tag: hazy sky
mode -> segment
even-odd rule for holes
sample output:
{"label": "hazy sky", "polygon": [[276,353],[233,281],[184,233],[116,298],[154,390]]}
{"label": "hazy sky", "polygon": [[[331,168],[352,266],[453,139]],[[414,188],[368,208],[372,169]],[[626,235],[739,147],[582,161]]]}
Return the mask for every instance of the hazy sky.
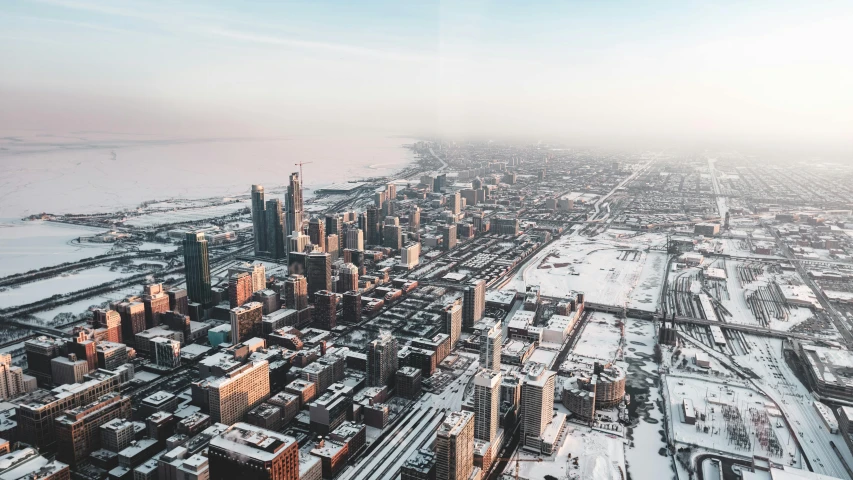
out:
{"label": "hazy sky", "polygon": [[162,134],[263,136],[316,131],[378,132],[391,134],[518,135],[599,143],[631,141],[795,143],[850,147],[853,129],[853,2],[716,1],[594,2],[385,1],[297,2],[274,1],[2,0],[0,10],[0,129],[117,130]]}

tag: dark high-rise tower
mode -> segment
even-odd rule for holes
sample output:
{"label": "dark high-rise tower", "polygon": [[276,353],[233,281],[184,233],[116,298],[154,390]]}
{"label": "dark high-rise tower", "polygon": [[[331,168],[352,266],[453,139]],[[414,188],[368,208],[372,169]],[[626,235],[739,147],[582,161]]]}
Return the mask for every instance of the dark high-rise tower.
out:
{"label": "dark high-rise tower", "polygon": [[382,332],[379,337],[368,345],[367,363],[368,371],[368,386],[380,386],[391,385],[395,374],[398,369],[398,347],[397,340],[388,332]]}
{"label": "dark high-rise tower", "polygon": [[320,290],[314,294],[314,301],[313,320],[316,327],[327,330],[332,330],[336,325],[337,303],[337,296],[332,292],[325,290]]}
{"label": "dark high-rise tower", "polygon": [[320,250],[325,251],[325,224],[319,217],[314,217],[309,220],[308,231],[310,240],[312,244],[320,248]]}
{"label": "dark high-rise tower", "polygon": [[307,283],[306,278],[302,275],[289,275],[284,283],[285,296],[285,306],[290,309],[302,310],[308,307]]}
{"label": "dark high-rise tower", "polygon": [[286,237],[283,222],[282,204],[280,200],[276,199],[271,199],[266,202],[266,215],[265,224],[266,246],[267,250],[272,257],[276,259],[281,259],[285,258],[286,252]]}
{"label": "dark high-rise tower", "polygon": [[331,265],[331,257],[326,253],[313,253],[308,255],[307,262],[307,273],[308,293],[309,301],[313,301],[315,292],[322,290],[332,290]]}
{"label": "dark high-rise tower", "polygon": [[265,226],[266,220],[264,198],[265,198],[264,189],[262,185],[252,185],[252,213],[254,241],[254,252],[256,256],[267,250],[267,245],[266,228]]}
{"label": "dark high-rise tower", "polygon": [[368,206],[366,212],[365,239],[365,243],[369,245],[377,245],[381,243],[379,221],[380,210],[372,206]]}
{"label": "dark high-rise tower", "polygon": [[302,216],[303,206],[301,181],[299,173],[295,172],[290,175],[289,183],[285,199],[285,204],[286,232],[291,235],[293,231],[302,232]]}
{"label": "dark high-rise tower", "polygon": [[188,295],[191,301],[207,306],[211,303],[211,291],[208,249],[208,245],[203,232],[187,232],[183,244],[183,251],[187,289]]}
{"label": "dark high-rise tower", "polygon": [[340,237],[342,234],[342,219],[340,215],[336,214],[327,214],[325,217],[325,225],[326,235],[336,234]]}

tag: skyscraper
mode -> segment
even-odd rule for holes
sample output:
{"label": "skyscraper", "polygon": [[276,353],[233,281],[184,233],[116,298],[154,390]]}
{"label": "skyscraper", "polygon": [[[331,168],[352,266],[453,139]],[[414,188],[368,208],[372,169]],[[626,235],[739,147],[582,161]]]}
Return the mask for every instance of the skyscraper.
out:
{"label": "skyscraper", "polygon": [[303,275],[294,274],[296,275],[290,275],[286,278],[284,286],[284,293],[285,307],[291,309],[302,310],[308,307],[307,280]]}
{"label": "skyscraper", "polygon": [[412,208],[409,214],[409,230],[414,233],[418,232],[420,228],[420,215],[421,211],[419,207],[415,205]]}
{"label": "skyscraper", "polygon": [[270,394],[269,371],[269,364],[267,360],[255,360],[227,373],[223,376],[211,381],[208,387],[208,398],[211,420],[229,425],[239,421],[250,410],[266,400]]}
{"label": "skyscraper", "polygon": [[498,372],[500,372],[500,365],[502,342],[502,323],[498,321],[482,333],[480,340],[480,367]]}
{"label": "skyscraper", "polygon": [[436,480],[468,480],[474,469],[474,413],[465,411],[459,412],[450,412],[439,427],[436,438],[435,456],[436,464]]}
{"label": "skyscraper", "polygon": [[366,210],[365,243],[369,245],[377,245],[381,243],[379,226],[380,210],[376,207],[372,206],[368,206]]}
{"label": "skyscraper", "polygon": [[189,314],[188,302],[189,303],[186,289],[180,288],[172,288],[166,292],[169,298],[169,309],[176,312],[186,315]]}
{"label": "skyscraper", "polygon": [[264,198],[265,198],[264,187],[260,185],[252,185],[252,213],[254,241],[254,251],[255,255],[260,255],[267,250],[266,221]]}
{"label": "skyscraper", "polygon": [[300,231],[293,231],[288,238],[289,244],[288,249],[288,253],[293,252],[304,253],[308,244],[310,243],[310,237],[304,234]]}
{"label": "skyscraper", "polygon": [[207,240],[202,232],[188,232],[183,242],[183,251],[187,289],[190,300],[208,307],[211,302],[209,261]]}
{"label": "skyscraper", "polygon": [[325,214],[325,230],[327,235],[335,234],[341,237],[342,233],[342,219],[340,215],[336,214]]}
{"label": "skyscraper", "polygon": [[474,406],[475,416],[474,437],[488,442],[492,442],[496,436],[499,424],[500,388],[502,377],[501,373],[488,370],[482,369],[474,376]]}
{"label": "skyscraper", "polygon": [[320,248],[320,250],[325,251],[325,226],[323,221],[317,217],[312,217],[309,221],[308,230],[310,242],[314,245]]}
{"label": "skyscraper", "polygon": [[340,267],[338,274],[339,278],[337,288],[337,292],[344,292],[358,290],[358,269],[353,263],[347,263]]}
{"label": "skyscraper", "polygon": [[307,259],[307,270],[308,293],[309,301],[313,302],[314,293],[321,290],[332,290],[331,263],[330,256],[326,253],[310,253]]}
{"label": "skyscraper", "polygon": [[251,277],[251,289],[252,293],[266,289],[266,270],[263,263],[256,263],[242,262],[228,269],[229,276],[241,272],[247,272]]}
{"label": "skyscraper", "polygon": [[421,250],[421,245],[418,241],[417,243],[410,243],[402,247],[400,252],[401,259],[400,263],[407,268],[411,269],[419,264],[419,257]]}
{"label": "skyscraper", "polygon": [[449,305],[444,308],[444,332],[450,336],[451,348],[455,348],[457,342],[461,334],[462,324],[462,307],[457,300],[454,304]]}
{"label": "skyscraper", "polygon": [[357,323],[361,321],[361,312],[362,308],[361,293],[357,291],[348,291],[343,294],[342,304],[343,308],[343,314],[342,318],[345,323]]}
{"label": "skyscraper", "polygon": [[379,337],[368,345],[367,362],[368,386],[390,386],[398,367],[398,347],[397,342],[390,332],[382,332]]}
{"label": "skyscraper", "polygon": [[286,232],[302,232],[302,216],[303,208],[301,180],[298,172],[293,172],[289,178],[289,183],[285,199]]}
{"label": "skyscraper", "polygon": [[144,286],[144,293],[142,297],[145,308],[145,314],[146,328],[152,328],[161,324],[160,319],[161,314],[169,310],[169,298],[163,289],[162,284],[150,284]]}
{"label": "skyscraper", "polygon": [[525,375],[521,386],[521,443],[525,449],[530,449],[537,452],[541,451],[541,436],[553,416],[553,407],[556,373],[548,370],[545,364],[534,362],[528,362],[522,371]]}
{"label": "skyscraper", "polygon": [[364,233],[361,229],[355,228],[351,228],[346,232],[345,237],[345,248],[349,249],[358,250],[364,250]]}
{"label": "skyscraper", "polygon": [[231,309],[230,316],[232,343],[239,343],[255,337],[262,337],[263,305],[259,302],[250,302],[242,306],[238,306]]}
{"label": "skyscraper", "polygon": [[448,251],[452,249],[456,246],[457,238],[457,228],[455,224],[451,224],[447,225],[441,225],[438,230],[442,237],[443,241],[443,249]]}
{"label": "skyscraper", "polygon": [[336,327],[337,301],[337,296],[333,292],[326,290],[320,290],[314,294],[314,309],[312,313],[313,321],[316,327],[326,330],[331,330]]}
{"label": "skyscraper", "polygon": [[283,259],[286,255],[286,244],[284,220],[281,201],[278,199],[271,199],[266,202],[265,232],[266,238],[266,247],[269,254],[276,259]]}
{"label": "skyscraper", "polygon": [[449,209],[453,215],[459,215],[461,211],[461,196],[459,192],[454,193],[447,196],[447,205]]}
{"label": "skyscraper", "polygon": [[252,278],[247,272],[236,272],[231,274],[228,287],[230,304],[231,308],[238,307],[248,302],[252,295]]}
{"label": "skyscraper", "polygon": [[397,250],[402,247],[402,229],[399,225],[399,217],[387,217],[383,229],[383,246]]}
{"label": "skyscraper", "polygon": [[483,318],[485,310],[485,281],[481,279],[472,281],[465,287],[463,303],[463,327],[467,330],[472,328],[474,324]]}
{"label": "skyscraper", "polygon": [[338,260],[340,253],[340,242],[338,234],[330,234],[326,236],[326,252],[330,255],[332,263],[334,263]]}

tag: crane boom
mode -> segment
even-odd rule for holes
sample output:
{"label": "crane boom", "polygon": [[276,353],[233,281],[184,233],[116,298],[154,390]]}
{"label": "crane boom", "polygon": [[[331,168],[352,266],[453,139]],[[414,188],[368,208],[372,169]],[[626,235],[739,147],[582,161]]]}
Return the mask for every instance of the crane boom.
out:
{"label": "crane boom", "polygon": [[314,163],[313,161],[310,161],[306,162],[299,162],[294,164],[294,165],[298,165],[300,169],[300,181],[304,186],[304,179],[302,166],[305,164],[309,164]]}

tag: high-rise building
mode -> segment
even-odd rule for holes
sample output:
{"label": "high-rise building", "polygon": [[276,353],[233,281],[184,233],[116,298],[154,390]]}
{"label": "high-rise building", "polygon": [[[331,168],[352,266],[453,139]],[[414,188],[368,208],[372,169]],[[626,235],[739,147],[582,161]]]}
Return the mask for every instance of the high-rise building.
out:
{"label": "high-rise building", "polygon": [[252,213],[254,241],[254,251],[255,255],[260,255],[267,251],[266,220],[264,197],[265,197],[263,185],[252,185],[252,189],[251,193],[252,199]]}
{"label": "high-rise building", "polygon": [[207,386],[208,391],[209,413],[213,422],[217,422],[229,425],[241,420],[247,412],[266,400],[270,394],[269,371],[269,364],[266,360],[250,361],[250,362],[211,381]]}
{"label": "high-rise building", "polygon": [[455,348],[456,344],[460,337],[462,328],[462,307],[458,301],[443,308],[444,318],[444,332],[450,336],[451,345],[451,349]]}
{"label": "high-rise building", "polygon": [[415,233],[419,232],[420,226],[420,219],[421,209],[416,205],[410,210],[409,217],[409,228],[410,232]]}
{"label": "high-rise building", "polygon": [[490,230],[500,235],[512,235],[514,236],[519,234],[519,221],[517,218],[497,217],[492,219]]}
{"label": "high-rise building", "polygon": [[210,480],[231,480],[241,478],[255,480],[299,480],[299,448],[295,438],[284,435],[245,423],[237,423],[219,435],[211,439],[208,449]]}
{"label": "high-rise building", "polygon": [[502,322],[498,321],[493,325],[482,332],[480,340],[480,367],[491,370],[496,372],[500,372],[502,340]]}
{"label": "high-rise building", "polygon": [[472,225],[476,234],[484,232],[484,215],[482,211],[471,214]]}
{"label": "high-rise building", "polygon": [[349,249],[358,250],[364,250],[364,232],[360,229],[356,228],[352,228],[346,231],[345,238],[345,248]]}
{"label": "high-rise building", "polygon": [[178,341],[162,337],[151,339],[151,344],[154,354],[155,364],[159,367],[170,369],[176,368],[180,366],[181,345]]}
{"label": "high-rise building", "polygon": [[286,255],[286,244],[284,218],[282,208],[282,202],[278,199],[271,199],[266,202],[265,216],[265,226],[266,248],[270,256],[276,259],[284,259]]}
{"label": "high-rise building", "polygon": [[0,354],[0,400],[10,399],[28,391],[25,384],[23,370],[19,367],[12,365],[11,355],[7,354]]}
{"label": "high-rise building", "polygon": [[475,418],[474,437],[483,441],[491,442],[495,439],[499,425],[500,388],[502,377],[501,373],[485,369],[481,369],[474,377],[474,404]]}
{"label": "high-rise building", "polygon": [[306,276],[300,275],[290,275],[285,279],[284,290],[284,295],[285,307],[291,309],[302,310],[308,307],[308,289]]}
{"label": "high-rise building", "polygon": [[[76,354],[71,353],[66,356],[56,357],[51,360],[52,377],[54,385],[60,385],[82,383],[85,375],[89,373],[89,367],[87,361],[82,359],[78,359]],[[0,378],[0,387],[4,383]]]}
{"label": "high-rise building", "polygon": [[185,315],[189,315],[189,303],[187,290],[182,288],[172,288],[166,292],[169,298],[169,310]]}
{"label": "high-rise building", "polygon": [[456,245],[457,239],[457,229],[456,224],[440,225],[438,229],[442,237],[443,243],[443,249],[448,251],[453,249]]}
{"label": "high-rise building", "polygon": [[263,306],[260,302],[249,302],[244,305],[232,308],[230,312],[231,332],[233,343],[239,343],[255,337],[262,337]]}
{"label": "high-rise building", "polygon": [[228,288],[230,305],[232,308],[241,306],[250,300],[253,294],[252,285],[252,278],[247,272],[236,272],[230,275]]}
{"label": "high-rise building", "polygon": [[301,179],[298,173],[294,171],[289,178],[289,183],[285,199],[285,206],[286,232],[302,232],[302,219],[303,208]]}
{"label": "high-rise building", "polygon": [[529,362],[523,369],[524,377],[521,388],[521,443],[525,449],[531,449],[537,452],[541,451],[541,436],[554,414],[553,408],[556,372],[548,371],[545,364],[534,362]]}
{"label": "high-rise building", "polygon": [[342,229],[342,217],[337,214],[325,214],[325,230],[327,235],[335,234],[336,235],[341,236],[343,232]]}
{"label": "high-rise building", "polygon": [[396,372],[398,368],[398,348],[397,341],[390,332],[382,332],[379,337],[368,345],[367,362],[368,386],[391,386]]}
{"label": "high-rise building", "polygon": [[[26,340],[24,344],[28,368],[28,374],[36,378],[38,385],[45,387],[52,386],[52,367],[51,360],[59,356],[62,347],[64,342],[45,336],[41,336],[34,339]],[[144,325],[144,311],[143,313],[143,327]]]}
{"label": "high-rise building", "polygon": [[447,204],[448,208],[453,215],[459,215],[461,212],[461,196],[459,192],[454,193],[447,196]]}
{"label": "high-rise building", "polygon": [[[121,316],[117,311],[110,309],[95,309],[92,311],[93,315],[92,325],[95,329],[105,329],[103,337],[106,341],[115,342],[122,342],[121,327]],[[186,294],[183,289],[184,297]]]}
{"label": "high-rise building", "polygon": [[402,247],[402,229],[399,225],[399,217],[387,217],[383,229],[383,246],[396,250]]}
{"label": "high-rise building", "polygon": [[165,293],[162,284],[150,284],[144,286],[142,299],[145,306],[146,320],[146,328],[152,328],[160,324],[160,315],[169,310],[169,297]]}
{"label": "high-rise building", "polygon": [[228,269],[228,275],[230,276],[236,273],[245,272],[251,276],[251,293],[266,289],[266,275],[264,263],[254,263],[242,262]]}
{"label": "high-rise building", "polygon": [[314,309],[312,313],[314,323],[316,327],[326,330],[331,330],[336,327],[337,301],[337,297],[335,293],[327,290],[320,290],[315,293],[314,298]]}
{"label": "high-rise building", "polygon": [[343,308],[343,314],[342,318],[344,322],[353,324],[361,321],[361,312],[362,308],[361,301],[361,293],[355,290],[344,292],[343,295],[342,304]]}
{"label": "high-rise building", "polygon": [[115,309],[119,312],[121,323],[122,338],[125,344],[134,345],[135,341],[135,335],[146,329],[145,312],[145,307],[138,297],[132,297],[115,305]]}
{"label": "high-rise building", "polygon": [[339,235],[335,234],[330,234],[326,236],[326,251],[330,256],[333,264],[338,260],[340,253],[340,244]]}
{"label": "high-rise building", "polygon": [[312,217],[309,221],[308,230],[309,238],[311,243],[316,246],[322,251],[325,251],[325,222],[318,217]]}
{"label": "high-rise building", "polygon": [[416,399],[421,393],[422,372],[421,369],[413,367],[400,367],[396,374],[396,383],[395,381],[397,395],[402,398],[412,400]]}
{"label": "high-rise building", "polygon": [[57,458],[67,464],[76,465],[94,451],[101,448],[101,426],[115,419],[131,419],[131,398],[112,391],[91,403],[68,410],[55,420],[55,427],[58,444]]}
{"label": "high-rise building", "polygon": [[365,243],[369,245],[379,245],[381,242],[381,234],[379,225],[379,221],[381,210],[373,206],[368,206],[366,210]]}
{"label": "high-rise building", "polygon": [[353,263],[347,263],[340,267],[338,274],[338,278],[337,292],[345,292],[359,289],[358,284],[359,280],[358,269]]}
{"label": "high-rise building", "polygon": [[411,269],[419,264],[419,257],[421,249],[421,245],[418,241],[418,243],[411,243],[406,245],[401,248],[401,265],[407,268]]}
{"label": "high-rise building", "polygon": [[474,413],[465,411],[449,413],[439,427],[436,438],[435,458],[436,462],[436,480],[468,480],[474,470]]}
{"label": "high-rise building", "polygon": [[209,306],[211,302],[211,287],[208,252],[208,245],[203,232],[188,232],[183,242],[183,251],[187,289],[190,300],[205,306]]}
{"label": "high-rise building", "polygon": [[485,280],[480,279],[470,282],[465,288],[463,302],[463,327],[467,330],[471,329],[475,323],[479,321],[483,318],[485,311],[485,302],[486,284]]}
{"label": "high-rise building", "polygon": [[307,259],[307,270],[308,295],[309,301],[313,302],[315,292],[322,290],[332,290],[331,259],[327,253],[310,253]]}

